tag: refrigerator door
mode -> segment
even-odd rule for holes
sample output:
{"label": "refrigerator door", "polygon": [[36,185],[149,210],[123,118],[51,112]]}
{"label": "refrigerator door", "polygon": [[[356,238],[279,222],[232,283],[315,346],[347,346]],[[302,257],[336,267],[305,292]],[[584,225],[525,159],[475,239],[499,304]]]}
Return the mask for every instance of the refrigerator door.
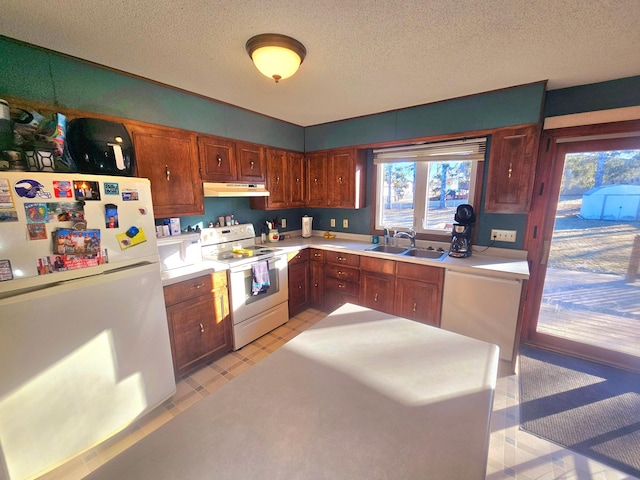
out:
{"label": "refrigerator door", "polygon": [[[140,178],[30,172],[0,172],[0,298],[61,281],[97,274],[143,261],[158,262],[154,219],[149,180]],[[100,256],[108,261],[78,259],[84,255],[72,255],[98,249],[93,247],[93,236],[99,237]],[[85,238],[77,239],[78,232],[73,232],[73,240],[69,236],[76,220],[83,218],[86,222]],[[60,252],[66,251],[74,262],[57,267],[55,262]]]}
{"label": "refrigerator door", "polygon": [[43,473],[113,435],[175,393],[175,385],[166,316],[158,263],[101,275],[73,280],[53,287],[0,300],[0,437],[0,479],[5,470],[9,480],[28,478]]}

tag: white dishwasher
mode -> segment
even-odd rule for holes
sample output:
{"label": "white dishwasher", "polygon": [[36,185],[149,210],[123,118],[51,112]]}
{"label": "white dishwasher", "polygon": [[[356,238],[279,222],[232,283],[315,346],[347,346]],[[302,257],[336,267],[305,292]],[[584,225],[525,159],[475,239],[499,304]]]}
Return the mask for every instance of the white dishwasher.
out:
{"label": "white dishwasher", "polygon": [[464,273],[447,269],[445,273],[441,322],[441,328],[470,337],[498,345],[500,349],[500,359],[511,361],[513,356],[522,286],[522,281],[518,279]]}

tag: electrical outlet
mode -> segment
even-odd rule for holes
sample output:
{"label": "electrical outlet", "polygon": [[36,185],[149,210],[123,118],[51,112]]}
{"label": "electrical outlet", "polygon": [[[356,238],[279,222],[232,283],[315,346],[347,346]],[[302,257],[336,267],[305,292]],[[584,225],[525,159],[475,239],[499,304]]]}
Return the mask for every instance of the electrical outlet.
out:
{"label": "electrical outlet", "polygon": [[286,228],[287,224],[286,220],[287,219],[283,218],[281,220],[281,228]]}
{"label": "electrical outlet", "polygon": [[331,219],[330,220],[330,227],[334,227],[335,229],[336,223],[334,218],[333,218]]}
{"label": "electrical outlet", "polygon": [[491,241],[512,242],[516,242],[516,231],[511,230],[507,230],[491,229]]}
{"label": "electrical outlet", "polygon": [[348,219],[343,219],[343,228],[347,229],[348,227]]}

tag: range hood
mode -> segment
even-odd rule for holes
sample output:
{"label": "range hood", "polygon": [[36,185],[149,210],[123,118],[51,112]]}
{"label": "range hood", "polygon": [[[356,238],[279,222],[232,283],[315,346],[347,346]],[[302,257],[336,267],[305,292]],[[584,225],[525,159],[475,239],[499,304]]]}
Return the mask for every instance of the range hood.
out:
{"label": "range hood", "polygon": [[227,183],[221,183],[203,182],[204,196],[207,197],[263,197],[271,195],[266,189],[264,184]]}

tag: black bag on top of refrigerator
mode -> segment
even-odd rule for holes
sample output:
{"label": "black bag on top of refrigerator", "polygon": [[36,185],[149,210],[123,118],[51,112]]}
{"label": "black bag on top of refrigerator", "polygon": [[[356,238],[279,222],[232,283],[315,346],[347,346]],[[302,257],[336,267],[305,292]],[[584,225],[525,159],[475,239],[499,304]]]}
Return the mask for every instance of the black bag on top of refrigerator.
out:
{"label": "black bag on top of refrigerator", "polygon": [[68,151],[76,165],[79,172],[85,173],[109,175],[130,176],[134,175],[135,158],[133,144],[124,124],[93,118],[77,118],[69,122],[67,126],[66,138]]}

